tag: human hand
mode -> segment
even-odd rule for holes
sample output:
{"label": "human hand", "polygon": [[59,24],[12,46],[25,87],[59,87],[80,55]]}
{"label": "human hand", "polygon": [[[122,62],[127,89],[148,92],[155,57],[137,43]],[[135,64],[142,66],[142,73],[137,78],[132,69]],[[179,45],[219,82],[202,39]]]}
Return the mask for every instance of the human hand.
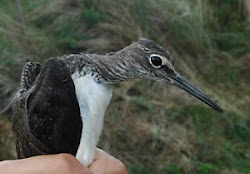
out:
{"label": "human hand", "polygon": [[93,163],[91,163],[89,167],[88,167],[90,171],[94,173],[95,174],[127,174],[127,171],[125,165],[117,159],[110,155],[104,151],[98,148],[97,147],[97,152],[94,160]]}
{"label": "human hand", "polygon": [[73,156],[69,154],[47,155],[37,156],[19,160],[15,160],[7,161],[0,162],[0,173],[9,174],[17,174],[15,173],[24,174],[53,174],[57,173],[64,174],[127,174],[126,168],[121,162],[100,149],[98,149],[93,163],[87,168],[83,167],[79,161]]}

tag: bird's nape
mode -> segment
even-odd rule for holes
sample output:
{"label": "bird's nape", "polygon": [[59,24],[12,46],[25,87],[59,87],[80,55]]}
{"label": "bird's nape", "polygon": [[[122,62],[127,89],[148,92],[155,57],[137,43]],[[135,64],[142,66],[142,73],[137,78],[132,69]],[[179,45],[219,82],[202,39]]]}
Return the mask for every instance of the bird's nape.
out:
{"label": "bird's nape", "polygon": [[223,112],[223,111],[220,106],[219,106],[212,100],[198,89],[183,77],[178,74],[177,75],[173,75],[169,77],[171,81],[171,85],[172,84],[182,89],[190,94],[194,96],[214,109],[219,112]]}

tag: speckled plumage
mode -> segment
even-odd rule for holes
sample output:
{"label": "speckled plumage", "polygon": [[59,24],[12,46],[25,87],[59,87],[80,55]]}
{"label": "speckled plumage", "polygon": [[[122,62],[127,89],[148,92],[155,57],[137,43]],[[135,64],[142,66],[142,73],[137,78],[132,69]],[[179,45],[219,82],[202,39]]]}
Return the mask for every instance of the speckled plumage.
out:
{"label": "speckled plumage", "polygon": [[24,66],[21,77],[20,88],[18,96],[20,97],[21,95],[29,89],[30,89],[38,74],[40,73],[42,66],[40,63],[36,62],[27,62]]}

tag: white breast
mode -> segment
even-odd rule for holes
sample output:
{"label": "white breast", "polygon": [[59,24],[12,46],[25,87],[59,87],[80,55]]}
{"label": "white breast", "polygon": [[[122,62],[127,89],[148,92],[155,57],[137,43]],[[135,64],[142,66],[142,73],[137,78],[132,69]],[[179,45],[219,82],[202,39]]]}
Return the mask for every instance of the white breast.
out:
{"label": "white breast", "polygon": [[81,116],[83,124],[82,134],[79,147],[77,152],[76,157],[84,166],[88,166],[93,160],[96,152],[96,146],[99,140],[102,131],[103,125],[103,121],[104,115],[109,104],[112,96],[112,91],[109,87],[102,84],[97,83],[94,79],[90,74],[80,77],[78,72],[73,74],[72,73],[72,78],[75,85],[77,99],[80,107]]}

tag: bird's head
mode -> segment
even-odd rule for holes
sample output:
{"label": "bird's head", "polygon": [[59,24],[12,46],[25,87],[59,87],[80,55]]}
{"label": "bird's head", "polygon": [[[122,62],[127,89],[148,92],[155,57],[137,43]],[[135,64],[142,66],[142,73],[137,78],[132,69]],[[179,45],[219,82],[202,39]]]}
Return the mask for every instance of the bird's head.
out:
{"label": "bird's head", "polygon": [[136,73],[138,78],[143,78],[150,79],[161,82],[165,83],[169,83],[178,87],[189,93],[219,112],[222,112],[222,109],[213,101],[183,77],[175,70],[174,65],[173,59],[166,50],[152,41],[147,39],[141,39],[127,47],[122,51],[126,52],[127,56],[125,57],[129,57],[129,64],[133,66],[129,68],[135,73]]}

